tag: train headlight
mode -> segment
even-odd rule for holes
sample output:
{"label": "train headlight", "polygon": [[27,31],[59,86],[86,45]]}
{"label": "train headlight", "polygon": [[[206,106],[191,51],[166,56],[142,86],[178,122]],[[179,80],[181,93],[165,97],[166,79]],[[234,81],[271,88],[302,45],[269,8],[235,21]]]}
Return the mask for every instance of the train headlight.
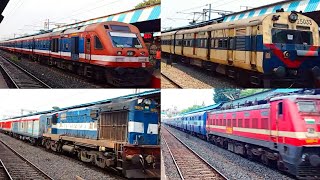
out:
{"label": "train headlight", "polygon": [[117,55],[122,55],[122,51],[117,51]]}
{"label": "train headlight", "polygon": [[127,54],[129,56],[133,56],[134,54],[134,52],[132,51],[128,51]]}
{"label": "train headlight", "polygon": [[140,52],[140,55],[143,56],[145,55],[145,52]]}
{"label": "train headlight", "polygon": [[152,101],[149,99],[145,99],[144,102],[146,105],[151,105]]}
{"label": "train headlight", "polygon": [[292,12],[289,16],[289,20],[291,23],[295,23],[298,19],[298,14],[296,12]]}

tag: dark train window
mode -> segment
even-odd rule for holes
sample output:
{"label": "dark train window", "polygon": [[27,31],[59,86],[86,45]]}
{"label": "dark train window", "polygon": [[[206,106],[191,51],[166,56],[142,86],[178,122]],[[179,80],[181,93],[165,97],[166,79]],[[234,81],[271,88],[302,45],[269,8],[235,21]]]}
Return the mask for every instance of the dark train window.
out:
{"label": "dark train window", "polygon": [[238,119],[238,127],[243,127],[242,119]]}
{"label": "dark train window", "polygon": [[279,29],[274,29],[276,28],[272,29],[272,41],[273,43],[292,44],[300,44],[313,45],[313,39],[312,32],[308,31],[289,30]]}
{"label": "dark train window", "polygon": [[266,118],[262,118],[261,121],[261,128],[264,129],[269,129],[269,121],[268,120],[270,119]]}
{"label": "dark train window", "polygon": [[245,119],[245,128],[249,128],[250,126],[250,119]]}
{"label": "dark train window", "polygon": [[96,36],[94,36],[95,44],[95,49],[103,49],[102,43],[101,43],[100,39]]}
{"label": "dark train window", "polygon": [[252,128],[254,128],[258,129],[258,119],[257,118],[253,118],[252,121]]}
{"label": "dark train window", "polygon": [[113,31],[117,31],[130,32],[130,28],[128,26],[114,25],[110,25],[110,26]]}
{"label": "dark train window", "polygon": [[199,115],[198,120],[201,120],[201,116],[200,117]]}
{"label": "dark train window", "polygon": [[237,123],[236,119],[231,120],[233,121],[232,124],[233,127],[237,127]]}
{"label": "dark train window", "polygon": [[214,125],[215,125],[215,119],[213,119],[211,124]]}
{"label": "dark train window", "polygon": [[226,119],[224,119],[223,122],[223,126],[226,126]]}
{"label": "dark train window", "polygon": [[222,119],[220,119],[219,125],[222,126],[223,124],[222,123]]}
{"label": "dark train window", "polygon": [[235,48],[235,39],[234,38],[230,38],[229,41],[229,49],[234,50]]}
{"label": "dark train window", "polygon": [[278,104],[278,115],[282,115],[283,113],[283,103],[281,102],[279,103]]}

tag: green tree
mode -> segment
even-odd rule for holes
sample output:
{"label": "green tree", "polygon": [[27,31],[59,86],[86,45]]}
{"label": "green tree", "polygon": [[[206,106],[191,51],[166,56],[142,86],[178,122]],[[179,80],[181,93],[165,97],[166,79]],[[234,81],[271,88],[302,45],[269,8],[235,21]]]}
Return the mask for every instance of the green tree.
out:
{"label": "green tree", "polygon": [[138,8],[142,8],[148,6],[156,4],[161,3],[161,0],[142,0],[144,1],[135,6],[136,10]]}
{"label": "green tree", "polygon": [[269,90],[270,89],[243,89],[242,91],[241,89],[240,97],[250,96],[251,95],[261,92]]}
{"label": "green tree", "polygon": [[239,98],[241,90],[242,89],[227,89],[217,88],[215,89],[214,90],[214,95],[213,99],[215,103],[218,103],[225,102]]}
{"label": "green tree", "polygon": [[184,113],[192,111],[200,108],[204,107],[204,105],[194,105],[192,106],[187,108],[181,111],[180,113]]}

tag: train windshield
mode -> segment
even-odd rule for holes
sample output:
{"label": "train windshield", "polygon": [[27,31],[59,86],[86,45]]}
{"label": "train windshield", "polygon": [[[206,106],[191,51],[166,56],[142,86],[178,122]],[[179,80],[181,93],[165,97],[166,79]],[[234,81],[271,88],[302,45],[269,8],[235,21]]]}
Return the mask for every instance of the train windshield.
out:
{"label": "train windshield", "polygon": [[272,29],[272,42],[274,43],[293,44],[299,44],[312,45],[313,43],[313,41],[312,32],[308,31],[288,30],[280,29]]}
{"label": "train windshield", "polygon": [[116,32],[110,32],[111,39],[113,44],[115,47],[126,48],[142,48],[142,46],[138,39],[136,34],[132,33]]}
{"label": "train windshield", "polygon": [[316,113],[317,111],[316,103],[313,101],[298,101],[297,103],[299,111],[300,112],[312,113]]}

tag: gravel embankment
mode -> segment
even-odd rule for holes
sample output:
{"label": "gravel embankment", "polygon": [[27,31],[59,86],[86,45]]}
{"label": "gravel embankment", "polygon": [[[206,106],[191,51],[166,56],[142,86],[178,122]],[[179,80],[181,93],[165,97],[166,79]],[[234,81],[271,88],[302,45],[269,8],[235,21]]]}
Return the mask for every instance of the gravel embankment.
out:
{"label": "gravel embankment", "polygon": [[95,180],[108,179],[108,180],[125,179],[106,172],[102,172],[102,168],[101,170],[95,167],[90,167],[79,161],[65,156],[52,153],[48,152],[41,148],[33,146],[29,144],[0,133],[0,139],[6,143],[27,159],[37,166],[43,171],[56,180],[75,180],[77,176],[87,180]]}
{"label": "gravel embankment", "polygon": [[[246,159],[240,156],[209,143],[192,136],[186,137],[186,134],[180,131],[166,126],[169,130],[175,134],[176,136],[182,140],[190,147],[215,167],[222,173],[231,180],[247,180],[252,179],[278,180],[280,179],[285,180],[289,180],[293,179],[279,172],[279,171],[271,169],[261,164]],[[166,166],[171,167],[170,164]]]}
{"label": "gravel embankment", "polygon": [[167,180],[177,180],[181,179],[176,167],[168,149],[164,141],[162,139],[161,144],[161,151],[164,165],[165,169],[164,171],[166,175]]}
{"label": "gravel embankment", "polygon": [[[233,80],[218,74],[210,75],[204,70],[200,70],[194,67],[189,67],[182,65],[174,63],[172,67],[165,64],[165,59],[161,64],[161,72],[173,80],[178,84],[184,88],[204,89],[207,88],[234,88],[239,87]],[[165,88],[167,87],[163,87],[161,88]]]}
{"label": "gravel embankment", "polygon": [[172,84],[172,83],[162,76],[161,77],[161,88],[171,89],[178,88],[176,86]]}
{"label": "gravel embankment", "polygon": [[40,65],[39,63],[28,60],[22,57],[19,61],[16,56],[3,51],[0,51],[1,54],[8,58],[12,60],[17,64],[31,73],[53,88],[101,88],[100,86],[90,83],[74,74],[64,72],[64,71],[51,67],[43,65]]}

